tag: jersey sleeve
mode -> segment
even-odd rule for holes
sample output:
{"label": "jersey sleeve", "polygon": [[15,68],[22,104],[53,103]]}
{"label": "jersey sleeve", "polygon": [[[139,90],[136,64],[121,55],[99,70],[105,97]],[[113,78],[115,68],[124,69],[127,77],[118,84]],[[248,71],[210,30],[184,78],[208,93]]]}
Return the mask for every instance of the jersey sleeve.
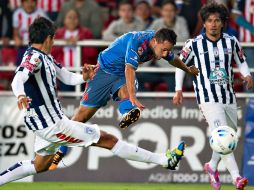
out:
{"label": "jersey sleeve", "polygon": [[179,58],[186,64],[188,64],[190,61],[194,56],[194,54],[192,46],[192,40],[187,40],[181,51],[179,53]]}
{"label": "jersey sleeve", "polygon": [[237,65],[241,64],[245,62],[246,62],[246,58],[242,47],[240,45],[239,41],[234,37],[235,44],[234,45],[234,53],[233,51],[234,58],[236,62]]}
{"label": "jersey sleeve", "polygon": [[17,69],[16,72],[22,72],[28,75],[30,75],[35,74],[33,73],[37,71],[40,70],[42,63],[42,61],[39,55],[40,54],[35,53],[33,54],[28,54],[24,56],[20,65]]}
{"label": "jersey sleeve", "polygon": [[56,72],[57,76],[57,78],[65,84],[70,85],[77,85],[82,84],[86,81],[83,80],[83,76],[80,74],[74,73],[69,71],[59,63],[51,56],[51,58],[53,62]]}
{"label": "jersey sleeve", "polygon": [[136,35],[134,35],[129,41],[127,45],[127,49],[125,57],[125,64],[130,65],[136,70],[138,68],[139,56],[137,52],[138,52],[138,39],[136,39]]}
{"label": "jersey sleeve", "polygon": [[235,43],[233,54],[234,55],[234,59],[240,71],[240,72],[244,77],[248,75],[251,75],[250,72],[249,68],[247,64],[245,54],[241,46],[240,45],[239,41],[234,37]]}

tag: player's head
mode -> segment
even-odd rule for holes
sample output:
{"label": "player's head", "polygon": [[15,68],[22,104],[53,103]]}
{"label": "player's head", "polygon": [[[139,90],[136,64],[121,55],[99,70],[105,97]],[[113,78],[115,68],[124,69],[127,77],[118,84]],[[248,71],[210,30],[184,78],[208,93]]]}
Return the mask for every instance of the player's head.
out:
{"label": "player's head", "polygon": [[55,27],[51,21],[43,17],[40,17],[34,20],[34,22],[30,25],[29,30],[29,43],[32,44],[42,44],[46,47],[47,47],[49,51],[50,51],[53,45],[55,32]]}
{"label": "player's head", "polygon": [[36,10],[37,0],[23,0],[21,1],[22,5],[22,6],[25,11],[25,12],[30,13],[34,12]]}
{"label": "player's head", "polygon": [[165,28],[161,28],[163,29],[158,30],[155,34],[150,43],[150,45],[154,53],[156,59],[159,59],[163,57],[166,57],[171,51],[173,47],[176,43],[177,36],[175,32],[172,30]]}
{"label": "player's head", "polygon": [[222,4],[220,4],[213,2],[203,6],[200,13],[204,26],[206,33],[212,36],[216,36],[220,35],[222,31],[228,20],[229,16],[229,14],[227,8]]}

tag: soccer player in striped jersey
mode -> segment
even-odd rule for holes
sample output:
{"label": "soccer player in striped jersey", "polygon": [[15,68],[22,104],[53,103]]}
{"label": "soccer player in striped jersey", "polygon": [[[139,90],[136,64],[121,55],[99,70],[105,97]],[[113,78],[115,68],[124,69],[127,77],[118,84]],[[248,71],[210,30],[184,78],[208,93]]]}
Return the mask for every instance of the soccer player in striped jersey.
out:
{"label": "soccer player in striped jersey", "polygon": [[[200,71],[199,76],[193,78],[193,83],[197,101],[200,109],[209,125],[209,130],[211,131],[218,126],[225,125],[229,126],[237,130],[237,112],[236,99],[233,87],[233,74],[232,61],[235,60],[248,89],[253,88],[253,83],[247,63],[246,64],[244,53],[237,39],[234,37],[222,32],[228,18],[228,10],[221,4],[211,3],[204,6],[201,10],[201,15],[206,33],[201,34],[195,38],[187,41],[180,53],[180,58],[187,65],[192,61]],[[244,188],[248,181],[246,178],[240,176],[238,167],[233,154],[223,155],[213,152],[210,162],[205,164],[204,168],[210,177],[212,186],[217,190],[220,190],[221,184],[217,167],[221,159],[232,176],[235,187],[240,190]],[[173,99],[173,103],[177,105],[182,103],[183,96],[182,93],[182,86],[185,73],[178,69],[177,68],[175,77],[176,81],[176,93]]]}
{"label": "soccer player in striped jersey", "polygon": [[56,62],[50,54],[54,40],[55,29],[52,23],[44,17],[39,17],[29,28],[30,48],[26,51],[21,64],[17,69],[16,74],[13,80],[12,85],[13,91],[18,101],[18,105],[19,109],[25,109],[24,121],[29,130],[33,131],[35,135],[35,146],[34,144],[35,158],[32,160],[20,161],[8,169],[0,173],[0,186],[9,182],[42,172],[47,171],[52,163],[52,161],[59,146],[79,146],[86,147],[90,145],[108,149],[114,154],[122,158],[141,162],[158,164],[168,169],[174,170],[183,155],[185,144],[184,142],[180,143],[178,147],[172,151],[169,150],[164,154],[153,153],[141,148],[127,143],[120,140],[116,137],[101,130],[96,124],[92,125],[70,120],[63,114],[60,103],[57,97],[56,90],[56,77],[65,83],[71,85],[75,85],[80,84],[89,79],[93,78],[97,68],[93,66],[85,66],[83,70],[83,75],[75,74],[68,71]]}

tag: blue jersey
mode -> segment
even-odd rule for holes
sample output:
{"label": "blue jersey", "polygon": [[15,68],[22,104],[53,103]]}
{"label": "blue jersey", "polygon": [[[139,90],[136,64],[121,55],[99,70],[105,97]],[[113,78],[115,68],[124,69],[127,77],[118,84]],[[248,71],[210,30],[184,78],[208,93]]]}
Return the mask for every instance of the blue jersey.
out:
{"label": "blue jersey", "polygon": [[[154,37],[156,31],[142,31],[138,32],[130,32],[123,35],[118,38],[106,49],[99,54],[98,60],[100,64],[101,69],[110,74],[120,75],[120,76],[124,75],[125,65],[130,65],[136,70],[140,62],[142,63],[150,60],[154,58],[154,54],[152,50],[149,45],[150,40]],[[170,61],[174,60],[174,53],[169,53],[169,55],[163,59]]]}

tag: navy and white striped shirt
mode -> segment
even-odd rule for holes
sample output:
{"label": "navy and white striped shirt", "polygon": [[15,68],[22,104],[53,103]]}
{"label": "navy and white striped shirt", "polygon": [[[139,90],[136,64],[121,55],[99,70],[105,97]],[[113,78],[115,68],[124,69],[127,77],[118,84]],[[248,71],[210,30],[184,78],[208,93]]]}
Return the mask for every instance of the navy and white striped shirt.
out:
{"label": "navy and white striped shirt", "polygon": [[[52,56],[48,55],[37,49],[30,47],[25,53],[20,66],[17,69],[16,74],[22,74],[24,83],[22,84],[20,80],[20,85],[24,85],[24,94],[32,99],[32,101],[29,105],[29,107],[24,118],[26,126],[31,130],[37,130],[45,128],[52,125],[56,123],[63,118],[63,112],[59,101],[57,97],[56,86],[56,79],[57,77],[61,79],[67,84],[80,84],[84,82],[82,76],[82,75],[75,74],[68,71],[59,64],[55,62]],[[15,88],[18,88],[17,85],[12,85],[15,94]],[[14,95],[18,96],[18,92]],[[71,81],[73,78],[75,82]]]}
{"label": "navy and white striped shirt", "polygon": [[[196,96],[198,104],[209,102],[217,102],[225,104],[231,104],[236,103],[235,93],[233,87],[233,75],[232,60],[234,59],[236,63],[242,72],[246,73],[246,71],[242,71],[241,65],[247,65],[243,51],[239,44],[238,40],[234,37],[227,34],[223,33],[221,37],[216,41],[212,41],[207,38],[205,34],[202,34],[193,39],[188,40],[183,48],[180,53],[180,59],[186,64],[193,62],[200,72],[198,76],[194,78],[193,83]],[[176,83],[179,83],[177,78],[176,76]],[[175,71],[179,73],[179,70]]]}

